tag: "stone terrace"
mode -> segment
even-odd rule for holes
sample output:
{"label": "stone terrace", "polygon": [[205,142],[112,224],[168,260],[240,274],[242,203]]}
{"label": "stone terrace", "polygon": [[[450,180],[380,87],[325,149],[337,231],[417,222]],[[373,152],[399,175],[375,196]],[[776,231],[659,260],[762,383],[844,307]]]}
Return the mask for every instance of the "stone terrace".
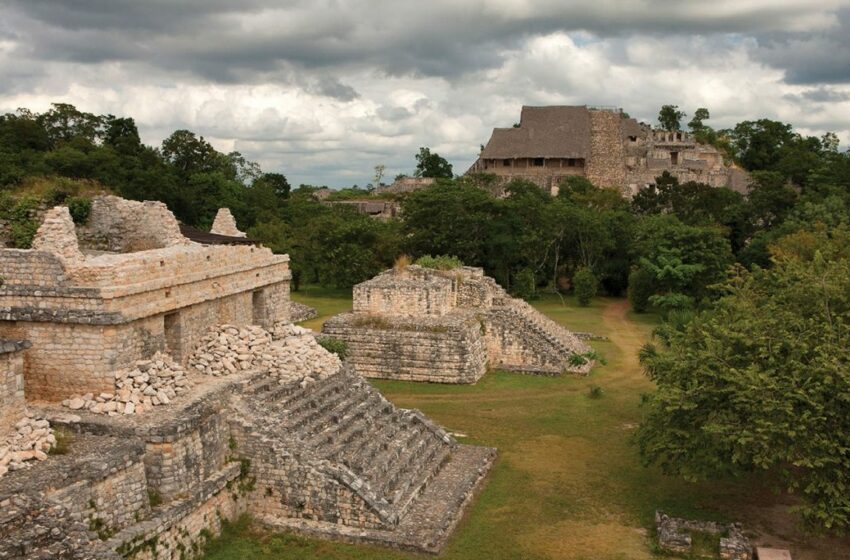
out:
{"label": "stone terrace", "polygon": [[531,374],[558,375],[564,372],[586,373],[593,364],[583,355],[591,349],[571,333],[523,301],[511,297],[479,268],[466,267],[450,271],[437,271],[411,265],[403,270],[389,270],[368,281],[355,286],[353,312],[335,316],[325,323],[322,333],[347,342],[350,350],[350,362],[359,374],[370,377],[453,383],[475,383],[490,367]]}

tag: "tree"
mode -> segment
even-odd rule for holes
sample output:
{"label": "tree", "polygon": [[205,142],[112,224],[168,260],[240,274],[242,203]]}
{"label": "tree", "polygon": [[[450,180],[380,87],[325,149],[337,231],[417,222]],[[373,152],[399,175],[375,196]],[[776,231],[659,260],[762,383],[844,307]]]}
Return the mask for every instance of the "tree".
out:
{"label": "tree", "polygon": [[698,108],[695,113],[692,119],[688,124],[688,126],[692,132],[696,133],[705,129],[706,127],[703,121],[710,119],[710,114],[707,108]]}
{"label": "tree", "polygon": [[581,306],[588,306],[592,299],[596,295],[598,287],[598,281],[592,270],[588,267],[580,267],[573,277],[573,283],[577,300]]}
{"label": "tree", "polygon": [[775,267],[748,272],[739,268],[725,286],[725,297],[681,327],[663,326],[658,332],[658,341],[641,350],[641,364],[658,389],[645,400],[645,417],[636,435],[644,463],[661,465],[665,472],[693,480],[733,476],[749,472],[769,472],[780,476],[789,491],[800,491],[806,502],[801,511],[807,521],[822,528],[847,528],[850,524],[850,433],[850,361],[846,350],[850,344],[850,236],[845,228],[813,239],[784,239],[774,252]]}
{"label": "tree", "polygon": [[271,188],[276,196],[281,199],[286,199],[290,197],[291,187],[286,177],[280,173],[265,173],[259,180],[260,183],[267,185]]}
{"label": "tree", "polygon": [[662,128],[663,129],[669,131],[677,131],[681,130],[681,121],[687,114],[679,110],[677,105],[663,105],[658,116],[658,120]]}
{"label": "tree", "polygon": [[381,186],[381,181],[384,174],[386,170],[386,165],[380,164],[375,166],[374,171],[375,172],[374,177],[373,184],[376,188]]}
{"label": "tree", "polygon": [[432,153],[428,147],[420,147],[419,153],[415,156],[417,163],[415,173],[415,177],[445,178],[450,179],[453,177],[452,165],[450,164],[436,152]]}
{"label": "tree", "polygon": [[689,226],[670,214],[645,218],[637,227],[634,248],[640,267],[652,275],[654,287],[650,302],[668,311],[675,309],[687,308],[709,297],[709,287],[725,280],[727,268],[733,261],[730,244],[717,226]]}

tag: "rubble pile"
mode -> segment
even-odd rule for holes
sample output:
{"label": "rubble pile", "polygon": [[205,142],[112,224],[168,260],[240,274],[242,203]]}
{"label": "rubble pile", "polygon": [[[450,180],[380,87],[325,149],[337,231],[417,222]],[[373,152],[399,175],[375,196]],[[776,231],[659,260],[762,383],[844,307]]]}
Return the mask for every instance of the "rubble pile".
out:
{"label": "rubble pile", "polygon": [[202,338],[198,348],[189,359],[189,366],[206,375],[221,376],[254,369],[265,369],[271,366],[274,357],[266,351],[272,339],[270,333],[261,327],[255,326],[237,327],[232,325],[224,324],[212,328],[209,333]]}
{"label": "rubble pile", "polygon": [[305,378],[320,379],[336,373],[341,366],[340,359],[320,346],[313,335],[313,331],[287,323],[277,323],[270,332],[258,326],[239,327],[223,325],[214,328],[201,341],[200,348],[189,358],[189,366],[206,375],[220,376],[248,370],[265,371],[284,382]]}
{"label": "rubble pile", "polygon": [[272,346],[277,359],[274,374],[280,377],[282,381],[300,378],[322,379],[338,372],[341,367],[341,361],[337,355],[326,350],[317,341],[312,330],[294,325],[290,323],[276,323],[272,331],[275,342]]}
{"label": "rubble pile", "polygon": [[115,391],[97,394],[89,393],[82,395],[76,395],[63,401],[63,405],[73,410],[85,410],[98,414],[107,414],[111,416],[142,413],[156,406],[167,405],[173,399],[189,390],[192,384],[183,367],[167,354],[158,352],[150,359],[136,361],[132,368],[121,370],[115,373]]}
{"label": "rubble pile", "polygon": [[51,447],[56,444],[56,439],[47,420],[36,418],[31,412],[27,411],[24,417],[14,424],[14,429],[4,437],[0,437],[0,478],[10,470],[17,470],[29,467],[28,461],[47,459],[47,454]]}

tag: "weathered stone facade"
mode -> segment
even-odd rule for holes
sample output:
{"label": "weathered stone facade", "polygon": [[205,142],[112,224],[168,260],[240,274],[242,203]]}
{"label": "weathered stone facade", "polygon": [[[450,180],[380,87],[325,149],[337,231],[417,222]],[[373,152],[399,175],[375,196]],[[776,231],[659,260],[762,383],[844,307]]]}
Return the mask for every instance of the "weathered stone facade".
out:
{"label": "weathered stone facade", "polygon": [[[151,224],[130,226],[103,216],[75,229],[66,208],[48,211],[49,222],[39,230],[38,251],[3,250],[4,282],[0,289],[0,417],[0,428],[13,428],[29,463],[14,463],[0,472],[0,558],[141,559],[199,557],[206,540],[219,532],[222,522],[246,512],[267,525],[319,536],[434,553],[441,550],[494,462],[495,449],[461,445],[418,411],[398,409],[358,375],[317,344],[311,331],[290,324],[288,258],[241,240],[237,245],[203,245],[175,236],[169,224],[158,239],[144,237]],[[96,208],[135,208],[150,219],[164,219],[159,206],[108,199]],[[18,460],[19,449],[1,446],[0,464]],[[139,413],[136,408],[154,395],[159,400]],[[165,353],[184,361],[186,372]],[[4,420],[25,413],[20,421]],[[57,455],[46,454],[55,443]]]}
{"label": "weathered stone facade", "polygon": [[688,133],[657,130],[624,115],[619,109],[578,106],[554,106],[550,107],[523,107],[519,127],[505,129],[497,128],[468,173],[495,174],[502,184],[516,178],[532,181],[553,194],[557,194],[558,185],[564,178],[577,175],[586,177],[597,186],[620,190],[626,196],[630,196],[654,182],[665,170],[683,182],[694,181],[708,184],[714,187],[727,187],[746,193],[749,181],[747,173],[735,166],[725,163],[722,154],[713,146],[696,142]]}
{"label": "weathered stone facade", "polygon": [[[135,252],[103,252],[98,249],[91,255],[79,246],[67,208],[52,209],[37,234],[33,250],[0,249],[0,265],[5,280],[0,288],[0,337],[26,339],[34,343],[24,366],[28,397],[59,400],[72,394],[112,390],[112,373],[161,350],[183,360],[210,325],[222,323],[271,325],[276,321],[288,319],[289,271],[287,255],[273,255],[269,249],[248,245],[200,245],[180,236],[177,222],[170,214],[155,223],[162,227],[118,225],[113,219],[97,218],[85,227],[85,240],[99,239],[97,246],[122,250],[140,245],[156,247]],[[124,208],[114,197],[104,197],[93,202],[94,216],[107,211],[103,208]],[[146,217],[163,216],[159,204],[127,203],[145,218],[144,209],[152,210]],[[150,238],[141,237],[146,232],[157,232]]]}
{"label": "weathered stone facade", "polygon": [[25,350],[32,345],[27,341],[14,341],[0,339],[0,429],[11,424],[13,420],[17,420],[23,413],[25,408],[24,385],[24,362],[23,355]]}
{"label": "weathered stone facade", "polygon": [[450,271],[438,271],[410,265],[402,270],[391,270],[354,287],[353,312],[339,315],[325,322],[322,333],[347,342],[349,349],[349,361],[359,374],[370,377],[451,383],[474,383],[490,368],[544,375],[558,375],[566,371],[586,373],[593,364],[584,356],[591,349],[561,326],[547,318],[525,302],[511,297],[479,268],[466,267]]}

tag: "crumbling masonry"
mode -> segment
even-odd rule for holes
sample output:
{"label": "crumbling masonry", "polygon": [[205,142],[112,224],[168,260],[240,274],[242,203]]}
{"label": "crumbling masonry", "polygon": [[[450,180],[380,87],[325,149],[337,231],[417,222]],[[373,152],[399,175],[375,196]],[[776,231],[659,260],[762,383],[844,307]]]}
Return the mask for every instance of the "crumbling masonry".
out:
{"label": "crumbling masonry", "polygon": [[[49,210],[30,250],[0,250],[0,429],[17,446],[0,448],[0,514],[0,558],[191,558],[200,555],[204,541],[219,531],[222,521],[247,512],[267,525],[313,535],[435,553],[441,550],[496,457],[494,449],[462,445],[418,411],[397,409],[350,368],[318,346],[307,330],[289,325],[289,260],[243,238],[228,213],[220,213],[213,234],[197,234],[204,244],[192,241],[163,204],[99,197],[86,224],[74,225],[66,207]],[[45,455],[55,447],[64,454]]]}
{"label": "crumbling masonry", "polygon": [[475,383],[490,368],[531,374],[558,375],[564,372],[585,373],[591,368],[590,348],[571,333],[522,300],[510,297],[492,278],[485,276],[481,268],[465,267],[444,272],[412,265],[400,270],[389,270],[353,288],[353,312],[339,315],[325,322],[322,333],[347,342],[350,362],[358,374],[368,377],[451,383]]}

